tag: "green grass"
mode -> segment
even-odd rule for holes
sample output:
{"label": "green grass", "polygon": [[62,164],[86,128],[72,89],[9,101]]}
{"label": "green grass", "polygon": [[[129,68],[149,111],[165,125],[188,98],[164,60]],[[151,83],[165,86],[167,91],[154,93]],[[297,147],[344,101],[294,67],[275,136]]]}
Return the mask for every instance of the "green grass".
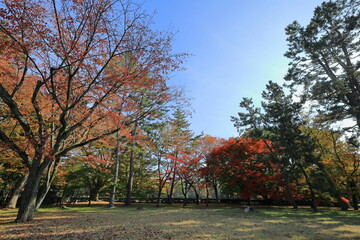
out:
{"label": "green grass", "polygon": [[314,213],[309,209],[273,208],[257,208],[255,212],[245,213],[237,206],[191,206],[184,208],[180,206],[164,206],[157,208],[152,205],[142,205],[143,209],[137,209],[138,204],[133,207],[118,207],[109,209],[104,206],[85,207],[77,205],[66,209],[54,207],[40,209],[33,222],[18,224],[12,222],[16,215],[16,210],[0,210],[0,239],[360,239],[360,216],[358,212],[352,211],[345,212],[333,209],[323,209],[318,213]]}

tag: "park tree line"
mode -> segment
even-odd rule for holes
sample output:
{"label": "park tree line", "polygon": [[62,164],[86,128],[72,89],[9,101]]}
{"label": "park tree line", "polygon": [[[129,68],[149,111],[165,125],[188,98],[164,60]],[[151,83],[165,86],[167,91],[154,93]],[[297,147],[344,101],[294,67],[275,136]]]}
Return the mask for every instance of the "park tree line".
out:
{"label": "park tree line", "polygon": [[239,132],[239,138],[221,139],[206,135],[194,135],[187,119],[186,97],[179,89],[168,84],[168,74],[180,69],[186,54],[173,54],[172,45],[173,33],[152,30],[152,19],[134,1],[78,1],[34,0],[12,1],[1,1],[0,22],[0,75],[0,167],[1,201],[9,207],[15,207],[20,196],[18,222],[30,221],[51,189],[57,189],[63,201],[78,196],[88,196],[89,202],[98,200],[99,196],[109,196],[109,207],[118,199],[123,199],[128,207],[134,198],[151,198],[159,206],[164,195],[170,205],[176,194],[184,199],[185,206],[190,193],[198,204],[201,198],[220,200],[220,195],[247,199],[286,200],[296,208],[299,200],[310,200],[315,212],[319,203],[336,201],[342,210],[347,210],[350,200],[356,210],[359,199],[359,128],[360,124],[359,45],[360,12],[358,0],[341,0],[325,2],[315,9],[313,17],[307,27],[294,22],[287,27],[288,49],[285,55],[291,60],[284,85],[270,81],[263,92],[261,106],[256,106],[251,98],[245,98],[240,102],[241,112],[231,119]]}

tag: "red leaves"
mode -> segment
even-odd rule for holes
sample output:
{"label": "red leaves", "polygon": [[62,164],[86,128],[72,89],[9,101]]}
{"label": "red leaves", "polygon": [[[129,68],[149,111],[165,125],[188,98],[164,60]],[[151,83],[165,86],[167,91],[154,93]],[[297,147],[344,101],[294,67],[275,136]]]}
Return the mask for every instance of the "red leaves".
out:
{"label": "red leaves", "polygon": [[340,196],[341,200],[347,204],[351,203],[350,202],[350,200],[346,199],[346,198],[341,196],[341,198]]}
{"label": "red leaves", "polygon": [[246,197],[255,194],[266,194],[270,193],[272,188],[276,186],[277,179],[279,178],[279,168],[276,164],[272,163],[269,157],[269,150],[266,143],[262,140],[258,139],[242,138],[236,139],[232,138],[227,141],[224,141],[222,145],[214,149],[210,154],[210,158],[207,162],[208,166],[207,165],[208,172],[219,175],[228,185],[237,186],[241,186],[240,196]]}
{"label": "red leaves", "polygon": [[196,156],[195,154],[191,154],[190,152],[182,152],[177,155],[180,157],[173,156],[171,155],[167,156],[173,163],[174,164],[170,167],[172,168],[172,173],[176,173],[181,179],[194,186],[200,183],[198,178],[201,174],[200,170],[201,168],[199,164],[201,157]]}

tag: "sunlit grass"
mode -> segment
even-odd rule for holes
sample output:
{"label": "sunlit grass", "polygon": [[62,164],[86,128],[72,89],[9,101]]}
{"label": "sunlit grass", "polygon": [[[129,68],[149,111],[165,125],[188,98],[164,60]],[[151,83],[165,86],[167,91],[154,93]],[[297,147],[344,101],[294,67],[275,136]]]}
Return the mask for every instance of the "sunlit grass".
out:
{"label": "sunlit grass", "polygon": [[16,224],[12,222],[16,216],[16,210],[0,210],[0,239],[299,239],[360,239],[360,217],[358,212],[352,211],[344,212],[333,209],[323,209],[318,213],[314,213],[309,209],[273,208],[256,208],[256,212],[244,213],[239,206],[211,206],[207,208],[203,206],[191,206],[184,208],[180,206],[164,206],[157,208],[153,205],[141,205],[143,209],[137,209],[138,204],[133,207],[118,207],[109,209],[105,205],[90,207],[76,205],[63,209],[57,207],[43,208],[37,213],[34,221],[23,224]]}

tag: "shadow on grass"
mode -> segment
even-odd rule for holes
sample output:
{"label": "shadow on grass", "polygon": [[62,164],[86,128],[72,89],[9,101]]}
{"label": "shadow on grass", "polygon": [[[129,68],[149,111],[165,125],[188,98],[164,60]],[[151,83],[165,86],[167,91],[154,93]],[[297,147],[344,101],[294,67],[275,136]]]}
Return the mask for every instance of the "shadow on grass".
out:
{"label": "shadow on grass", "polygon": [[336,210],[322,210],[318,213],[314,213],[309,209],[269,208],[258,208],[255,212],[244,213],[239,206],[212,206],[208,207],[191,205],[184,208],[179,205],[164,205],[158,208],[149,204],[135,204],[130,207],[122,207],[108,208],[104,205],[90,207],[78,205],[64,209],[53,207],[41,209],[33,222],[21,224],[10,223],[16,217],[16,211],[0,211],[0,222],[4,224],[0,225],[0,239],[360,239],[360,218],[357,212],[343,212]]}

